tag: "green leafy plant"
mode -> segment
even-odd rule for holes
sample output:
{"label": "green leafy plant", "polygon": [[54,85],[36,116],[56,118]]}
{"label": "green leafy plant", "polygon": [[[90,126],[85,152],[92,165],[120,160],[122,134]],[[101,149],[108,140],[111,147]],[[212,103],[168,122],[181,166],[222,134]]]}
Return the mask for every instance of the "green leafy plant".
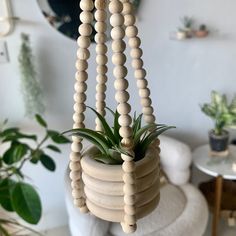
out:
{"label": "green leafy plant", "polygon": [[184,17],[180,19],[181,23],[182,23],[184,28],[187,29],[191,29],[193,25],[194,21],[192,17],[184,16]]}
{"label": "green leafy plant", "polygon": [[214,123],[214,127],[213,132],[214,130],[215,135],[222,135],[224,131],[225,128],[236,128],[236,96],[234,96],[234,97],[230,103],[229,104],[225,94],[221,95],[221,94],[215,91],[212,91],[211,96],[211,101],[212,102],[203,104],[201,107],[202,112],[206,114],[208,116],[213,119]]}
{"label": "green leafy plant", "polygon": [[[103,163],[112,165],[121,164],[123,161],[121,157],[121,153],[128,154],[122,147],[121,142],[122,139],[119,133],[120,126],[118,122],[119,117],[119,113],[117,111],[115,112],[108,108],[108,109],[112,114],[114,119],[113,123],[113,127],[110,127],[108,123],[104,117],[100,115],[97,111],[90,107],[89,107],[97,116],[101,123],[104,131],[95,131],[90,129],[84,128],[74,129],[64,132],[70,134],[73,136],[78,136],[87,140],[93,144],[98,148],[100,152],[92,158]],[[151,143],[161,134],[167,130],[174,127],[158,124],[152,124],[146,125],[142,127],[142,115],[138,116],[134,115],[132,124],[134,148],[135,158],[134,160],[137,161],[141,159],[145,156],[146,151]]]}
{"label": "green leafy plant", "polygon": [[[37,122],[45,129],[45,135],[41,140],[36,134],[28,134],[21,132],[19,128],[17,127],[6,128],[7,121],[4,122],[0,130],[0,146],[8,146],[5,151],[0,157],[0,206],[7,211],[16,213],[22,219],[31,224],[37,224],[41,218],[42,208],[40,198],[34,186],[31,185],[25,181],[25,176],[22,169],[27,162],[31,162],[33,164],[41,163],[44,167],[50,171],[55,171],[56,165],[52,157],[47,154],[47,149],[56,152],[61,152],[58,146],[61,144],[65,144],[71,142],[64,136],[54,130],[50,130],[46,122],[39,114],[35,116]],[[7,226],[12,225],[22,226],[17,221],[5,219],[0,217],[0,235],[8,236]]]}
{"label": "green leafy plant", "polygon": [[202,24],[199,26],[199,30],[202,31],[207,31],[207,26],[205,24]]}

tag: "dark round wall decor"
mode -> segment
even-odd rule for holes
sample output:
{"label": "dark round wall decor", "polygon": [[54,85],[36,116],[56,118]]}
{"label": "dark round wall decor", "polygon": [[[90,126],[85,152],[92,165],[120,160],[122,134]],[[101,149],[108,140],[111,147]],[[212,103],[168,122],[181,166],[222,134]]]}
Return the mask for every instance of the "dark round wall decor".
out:
{"label": "dark round wall decor", "polygon": [[[75,40],[79,37],[78,28],[81,23],[79,17],[81,11],[79,5],[80,0],[38,0],[38,3],[41,10],[43,14],[50,24],[57,30],[68,37]],[[133,3],[136,9],[137,9],[139,5],[141,0],[131,0]],[[95,34],[95,30],[93,35],[94,36]]]}

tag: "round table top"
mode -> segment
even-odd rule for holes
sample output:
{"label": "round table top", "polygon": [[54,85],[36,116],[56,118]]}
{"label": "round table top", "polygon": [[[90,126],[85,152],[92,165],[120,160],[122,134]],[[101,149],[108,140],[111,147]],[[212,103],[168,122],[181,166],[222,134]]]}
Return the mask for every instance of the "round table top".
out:
{"label": "round table top", "polygon": [[210,156],[210,149],[209,145],[204,145],[197,148],[193,151],[193,162],[196,167],[203,172],[207,174],[215,177],[220,175],[225,179],[236,180],[236,146],[230,145],[229,148],[229,155],[226,157],[214,157]]}

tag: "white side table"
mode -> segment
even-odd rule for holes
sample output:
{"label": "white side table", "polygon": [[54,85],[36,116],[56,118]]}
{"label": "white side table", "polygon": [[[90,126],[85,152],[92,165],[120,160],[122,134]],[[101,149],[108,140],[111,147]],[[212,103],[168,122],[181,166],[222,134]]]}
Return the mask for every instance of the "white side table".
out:
{"label": "white side table", "polygon": [[196,167],[201,171],[207,174],[216,178],[215,185],[215,200],[213,213],[212,232],[212,236],[217,236],[217,228],[220,216],[221,206],[222,195],[223,181],[224,179],[231,180],[236,180],[236,146],[230,145],[229,148],[229,155],[226,157],[214,157],[210,156],[210,150],[209,145],[204,145],[197,148],[193,151],[193,162]]}

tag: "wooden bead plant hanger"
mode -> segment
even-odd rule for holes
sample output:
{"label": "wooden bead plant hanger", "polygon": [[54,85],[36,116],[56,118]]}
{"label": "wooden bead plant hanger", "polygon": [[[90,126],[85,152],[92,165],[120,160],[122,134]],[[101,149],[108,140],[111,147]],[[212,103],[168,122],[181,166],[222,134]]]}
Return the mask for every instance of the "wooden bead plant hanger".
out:
{"label": "wooden bead plant hanger", "polygon": [[[135,18],[132,3],[128,0],[80,0],[80,6],[81,10],[80,19],[82,23],[79,27],[79,32],[77,58],[76,66],[77,70],[76,77],[74,101],[75,101],[73,118],[74,122],[73,128],[84,128],[86,92],[87,88],[86,80],[88,79],[88,75],[87,71],[88,65],[88,60],[90,56],[89,47],[91,43],[92,26],[93,18],[96,20],[95,27],[96,33],[95,37],[96,47],[97,79],[96,94],[96,110],[103,116],[105,116],[105,97],[107,77],[107,63],[108,59],[107,54],[108,49],[106,45],[107,13],[109,8],[111,29],[112,47],[113,54],[112,59],[114,66],[113,74],[115,78],[114,84],[116,91],[115,98],[118,104],[117,110],[120,115],[119,122],[123,148],[132,153],[132,133],[131,124],[132,120],[130,115],[131,107],[128,102],[129,98],[128,87],[128,81],[126,80],[127,70],[125,64],[126,60],[126,56],[124,52],[126,48],[124,37],[128,37],[128,42],[131,49],[130,54],[139,93],[141,100],[142,110],[145,121],[149,124],[155,123],[155,118],[153,111],[152,102],[150,98],[150,91],[147,87],[146,72],[143,68],[142,53],[140,46],[141,42],[138,36],[138,30],[135,24]],[[135,164],[132,157],[122,154],[121,155],[124,161],[122,165],[124,185],[124,218],[121,223],[124,232],[131,233],[136,230],[135,185]],[[72,181],[72,193],[74,200],[74,204],[84,213],[91,211],[87,205],[81,175],[82,172],[81,163],[82,140],[76,136],[72,137],[73,142],[71,147],[72,151],[70,157],[70,177]],[[102,128],[100,121],[96,118],[96,130],[101,132]],[[158,139],[155,145],[158,146]]]}

